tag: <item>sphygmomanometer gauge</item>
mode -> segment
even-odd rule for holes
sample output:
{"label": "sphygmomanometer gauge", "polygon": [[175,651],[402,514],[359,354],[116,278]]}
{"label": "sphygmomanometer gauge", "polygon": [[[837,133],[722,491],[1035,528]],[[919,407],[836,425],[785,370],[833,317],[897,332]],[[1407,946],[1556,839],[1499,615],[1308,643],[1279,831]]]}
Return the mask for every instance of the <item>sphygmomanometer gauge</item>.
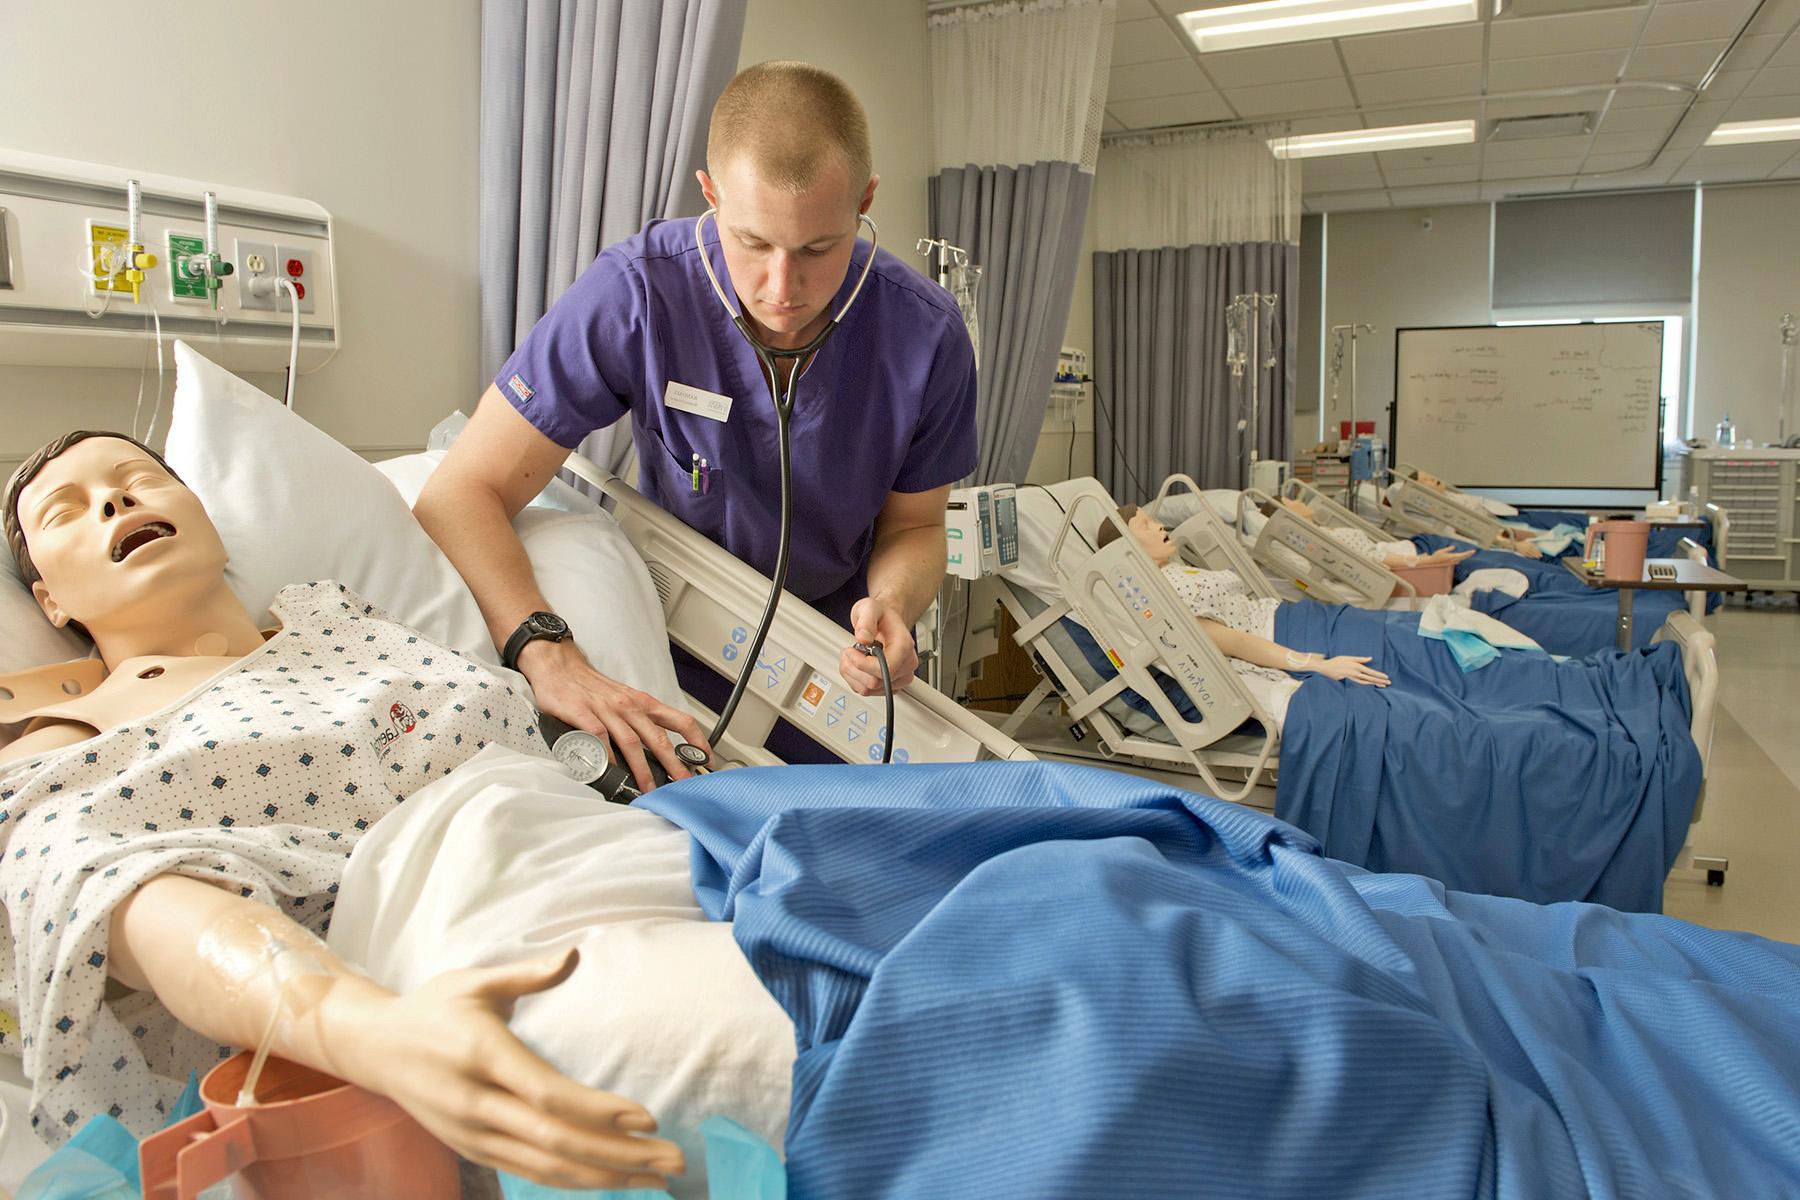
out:
{"label": "sphygmomanometer gauge", "polygon": [[600,737],[586,730],[572,729],[558,736],[551,748],[551,753],[577,783],[588,785],[598,780],[607,769],[609,761],[606,745]]}

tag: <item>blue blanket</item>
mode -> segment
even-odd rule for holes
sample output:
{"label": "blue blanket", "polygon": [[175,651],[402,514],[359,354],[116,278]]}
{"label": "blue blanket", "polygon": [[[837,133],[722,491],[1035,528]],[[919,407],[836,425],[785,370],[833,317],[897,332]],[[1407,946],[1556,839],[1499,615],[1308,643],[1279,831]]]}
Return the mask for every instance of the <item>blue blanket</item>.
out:
{"label": "blue blanket", "polygon": [[[1476,592],[1471,598],[1472,607],[1533,638],[1549,652],[1579,657],[1617,648],[1618,590],[1610,588],[1592,588],[1573,576],[1558,558],[1532,559],[1504,550],[1481,550],[1455,565],[1455,577],[1459,583],[1476,569],[1503,568],[1521,572],[1530,583],[1527,595],[1516,598],[1499,591]],[[1639,591],[1633,602],[1632,648],[1646,648],[1668,615],[1685,604],[1685,593],[1666,591]],[[1424,553],[1441,548],[1470,549],[1469,543],[1436,535],[1418,535],[1412,539]]]}
{"label": "blue blanket", "polygon": [[1558,662],[1545,655],[1510,651],[1482,670],[1464,675],[1442,643],[1417,636],[1418,615],[1315,604],[1290,604],[1277,611],[1276,641],[1300,651],[1369,656],[1394,682],[1382,690],[1314,676],[1295,694],[1283,732],[1276,812],[1322,840],[1327,854],[1374,870],[1420,872],[1459,890],[1514,896],[1539,902],[1586,900],[1635,911],[1660,911],[1663,880],[1681,848],[1701,781],[1702,765],[1689,731],[1689,697],[1677,646]]}
{"label": "blue blanket", "polygon": [[1124,775],[1046,763],[922,767],[803,767],[730,771],[661,789],[639,802],[692,833],[694,884],[709,917],[734,922],[734,936],[763,983],[794,1021],[798,1053],[786,1147],[794,1200],[1133,1197],[1665,1197],[1793,1195],[1800,1191],[1800,949],[1656,917],[1459,895],[1417,877],[1371,875],[1322,857],[1308,835],[1258,813]]}

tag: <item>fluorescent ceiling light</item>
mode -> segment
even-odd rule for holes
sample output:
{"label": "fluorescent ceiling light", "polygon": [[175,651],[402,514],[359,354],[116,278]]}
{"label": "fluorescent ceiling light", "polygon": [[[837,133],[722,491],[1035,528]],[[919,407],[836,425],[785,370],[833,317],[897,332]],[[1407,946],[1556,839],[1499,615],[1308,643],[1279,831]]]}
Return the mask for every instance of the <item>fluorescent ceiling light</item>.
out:
{"label": "fluorescent ceiling light", "polygon": [[1479,19],[1480,0],[1260,0],[1256,2],[1183,12],[1178,18],[1201,53],[1472,21]]}
{"label": "fluorescent ceiling light", "polygon": [[1729,122],[1720,123],[1705,141],[1705,145],[1727,145],[1792,140],[1800,140],[1800,117],[1783,119]]}
{"label": "fluorescent ceiling light", "polygon": [[1283,159],[1362,153],[1443,145],[1474,143],[1475,139],[1475,120],[1453,121],[1291,136],[1269,139],[1268,144],[1276,158]]}

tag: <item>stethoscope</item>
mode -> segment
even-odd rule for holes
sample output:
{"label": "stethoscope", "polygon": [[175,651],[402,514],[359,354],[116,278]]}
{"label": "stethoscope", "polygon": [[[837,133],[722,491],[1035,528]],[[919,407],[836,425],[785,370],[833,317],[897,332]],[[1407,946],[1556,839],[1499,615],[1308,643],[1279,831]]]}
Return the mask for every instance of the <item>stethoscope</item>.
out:
{"label": "stethoscope", "polygon": [[[780,482],[780,530],[777,555],[770,591],[756,634],[749,644],[732,690],[708,739],[717,747],[744,694],[753,665],[758,661],[785,586],[788,570],[792,517],[791,459],[789,425],[798,381],[810,367],[812,356],[821,348],[859,295],[874,264],[879,230],[867,213],[859,213],[858,221],[870,231],[870,251],[851,292],[819,333],[805,345],[791,349],[770,347],[761,341],[719,281],[702,235],[709,217],[716,224],[716,208],[709,208],[695,222],[695,244],[711,287],[731,321],[756,356],[765,376],[777,417]],[[893,689],[884,650],[880,643],[856,643],[859,650],[876,658],[882,675],[888,733],[883,750],[883,763],[890,762],[895,731]],[[793,363],[783,386],[781,363]]]}
{"label": "stethoscope", "polygon": [[[818,334],[805,345],[794,349],[774,348],[761,342],[719,281],[703,239],[703,227],[710,217],[716,225],[716,208],[709,208],[695,222],[695,244],[711,286],[734,326],[754,352],[763,371],[777,416],[780,476],[780,535],[771,588],[755,635],[748,646],[732,690],[707,740],[717,747],[744,695],[752,668],[759,659],[783,593],[788,572],[792,519],[791,455],[789,426],[798,380],[811,366],[810,360],[837,327],[864,286],[873,264],[878,240],[876,224],[864,213],[858,220],[869,229],[871,249],[851,293]],[[594,734],[571,727],[549,713],[539,713],[539,724],[553,754],[573,776],[615,802],[629,803],[641,794],[630,771],[607,754],[604,742]],[[892,681],[883,646],[877,643],[856,643],[858,650],[877,659],[883,683],[887,734],[882,762],[891,763],[895,721]],[[697,745],[678,742],[675,752],[690,769],[704,766],[708,757]],[[658,784],[668,782],[666,771],[651,757],[648,768]],[[795,364],[783,386],[780,364],[785,361]]]}

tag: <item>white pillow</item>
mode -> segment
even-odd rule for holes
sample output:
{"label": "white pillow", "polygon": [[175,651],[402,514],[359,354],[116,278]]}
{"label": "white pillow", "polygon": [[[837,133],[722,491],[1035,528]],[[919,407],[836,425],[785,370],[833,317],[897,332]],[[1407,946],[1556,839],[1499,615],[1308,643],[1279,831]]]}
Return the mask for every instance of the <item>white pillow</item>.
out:
{"label": "white pillow", "polygon": [[[437,448],[381,461],[373,465],[395,486],[409,506],[414,505],[427,480],[447,455],[447,448]],[[528,507],[546,508],[569,513],[592,514],[602,510],[597,502],[554,475],[543,491],[530,501]]]}
{"label": "white pillow", "polygon": [[226,580],[254,618],[263,619],[279,588],[290,584],[332,578],[426,635],[493,665],[498,658],[475,601],[457,572],[417,522],[401,495],[372,465],[268,396],[176,341],[177,384],[166,458],[205,505],[229,552]]}
{"label": "white pillow", "polygon": [[613,515],[600,510],[586,515],[560,512],[544,507],[527,507],[514,522],[546,601],[570,626],[574,639],[597,670],[609,677],[649,693],[683,712],[686,708],[671,657],[662,606],[646,566]]}
{"label": "white pillow", "polygon": [[[684,706],[669,650],[663,612],[648,570],[615,519],[590,498],[555,478],[513,521],[549,607],[569,623],[574,638],[595,668],[605,675],[645,691],[676,707]],[[413,502],[446,452],[439,448],[374,464],[408,500]]]}

